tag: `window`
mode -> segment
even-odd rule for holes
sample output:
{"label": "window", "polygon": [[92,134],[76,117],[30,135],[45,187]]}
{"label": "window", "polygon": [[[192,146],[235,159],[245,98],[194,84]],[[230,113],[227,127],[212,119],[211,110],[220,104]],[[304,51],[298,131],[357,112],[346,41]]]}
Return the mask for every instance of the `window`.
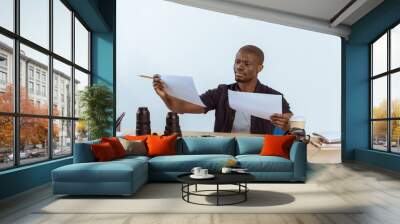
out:
{"label": "window", "polygon": [[53,97],[53,115],[57,115],[59,114],[58,105],[59,105],[58,100],[58,90],[54,90]]}
{"label": "window", "polygon": [[0,3],[1,12],[0,15],[0,26],[11,31],[15,30],[14,29],[13,19],[14,15],[14,0],[1,0]]}
{"label": "window", "polygon": [[14,131],[13,117],[11,116],[6,116],[0,115],[0,122],[1,126],[0,131],[0,136],[2,137],[0,141],[0,170],[8,168],[13,167],[14,163],[14,153],[13,149],[14,143],[13,139],[14,139]]}
{"label": "window", "polygon": [[80,71],[76,70],[75,73],[75,112],[75,116],[78,117],[80,116],[81,111],[79,105],[80,101],[79,96],[80,98],[80,94],[89,84],[89,75]]}
{"label": "window", "polygon": [[395,153],[400,153],[400,23],[398,25],[390,29],[376,40],[370,45],[371,57],[371,77],[370,79],[371,85],[371,149]]}
{"label": "window", "polygon": [[72,121],[70,120],[62,120],[56,119],[58,120],[53,120],[53,140],[52,138],[54,148],[53,149],[53,157],[59,157],[72,154],[71,153],[72,147],[71,148],[72,142]]}
{"label": "window", "polygon": [[34,83],[31,81],[29,81],[28,84],[28,90],[29,94],[33,94],[34,92]]}
{"label": "window", "polygon": [[[74,84],[75,88],[75,94],[74,92],[75,102],[74,106],[75,108],[75,117],[79,117],[81,113],[80,100],[80,94],[88,85],[89,87],[89,74],[87,74],[76,69],[75,74],[75,80]],[[88,132],[87,127],[85,122],[79,121],[75,123],[75,141],[78,142],[87,140],[87,136]]]}
{"label": "window", "polygon": [[[19,151],[20,161],[21,165],[47,160],[49,158],[48,149],[49,144],[48,143],[48,134],[47,136],[48,128],[48,119],[41,118],[21,117],[20,120],[20,134],[19,139],[20,144]],[[32,133],[35,133],[35,138],[32,138]],[[41,104],[38,100],[35,104]]]}
{"label": "window", "polygon": [[[76,98],[73,83],[83,83],[80,73],[85,74],[88,81],[91,74],[89,69],[90,33],[85,24],[77,18],[74,12],[66,1],[58,0],[0,0],[0,26],[5,29],[0,29],[0,83],[8,82],[6,88],[2,89],[0,84],[0,170],[8,169],[70,155],[72,154],[76,134],[76,130],[83,130],[75,127],[80,116],[74,116],[74,105]],[[14,73],[16,62],[14,53],[18,55],[20,67],[17,74]],[[19,81],[19,88],[14,88],[14,75]],[[19,3],[19,7],[15,8],[18,12],[14,13],[14,2]],[[81,138],[86,138],[86,132],[79,132]],[[14,32],[14,21],[19,21],[15,30],[21,33]],[[54,82],[50,91],[50,80]],[[62,105],[57,105],[57,101],[63,101]],[[19,51],[14,51],[17,43]],[[18,112],[14,111],[14,107],[19,108]],[[19,132],[12,132],[16,127]],[[13,91],[19,90],[18,95]],[[76,56],[74,61],[72,54]],[[20,96],[15,100],[14,96]],[[74,78],[76,72],[78,77]],[[85,85],[90,85],[87,81]],[[49,43],[53,43],[51,47]]]}
{"label": "window", "polygon": [[400,67],[400,25],[397,25],[396,27],[391,30],[391,52],[390,50],[391,56],[391,69],[395,69]]}
{"label": "window", "polygon": [[[14,91],[13,74],[14,76],[13,70],[11,64],[13,56],[14,47],[13,40],[5,36],[0,33],[0,112],[9,112],[9,113],[14,111]],[[1,22],[2,16],[0,12],[0,20]],[[0,142],[0,152],[2,147]],[[0,7],[3,5],[0,3]],[[1,140],[1,134],[0,137]],[[1,165],[1,159],[0,162]]]}
{"label": "window", "polygon": [[53,16],[54,28],[53,32],[54,38],[54,52],[71,61],[71,57],[72,41],[71,43],[72,35],[72,25],[71,21],[72,17],[72,12],[59,0],[53,0]]}
{"label": "window", "polygon": [[46,97],[46,86],[43,86],[42,84],[42,96]]}
{"label": "window", "polygon": [[36,95],[40,95],[40,84],[36,84]]}
{"label": "window", "polygon": [[[58,104],[58,97],[59,91],[61,95],[60,99],[63,104],[65,100],[63,95],[71,95],[72,93],[70,89],[65,89],[66,82],[72,84],[72,71],[71,66],[69,66],[55,59],[53,60],[54,68],[53,73],[54,81],[53,86],[54,92],[54,96],[53,103]],[[72,117],[72,108],[67,108],[64,115],[62,112],[62,116]],[[60,114],[60,112],[58,108],[57,110],[53,110],[53,114]],[[72,104],[73,103],[68,101],[72,101],[72,99],[67,99],[68,104]]]}
{"label": "window", "polygon": [[49,13],[45,13],[49,11],[49,0],[34,0],[36,1],[28,0],[20,0],[20,31],[22,36],[43,47],[47,49],[49,48]]}
{"label": "window", "polygon": [[29,66],[29,71],[28,72],[30,81],[31,80],[35,79],[34,78],[34,74],[33,67],[31,66]]}
{"label": "window", "polygon": [[36,80],[39,81],[40,81],[40,70],[37,69],[36,72]]}
{"label": "window", "polygon": [[0,67],[2,67],[6,68],[7,66],[7,57],[4,55],[0,55]]}
{"label": "window", "polygon": [[7,56],[3,54],[0,53],[0,90],[1,92],[5,92],[6,91],[7,79]]}
{"label": "window", "polygon": [[7,78],[7,56],[1,53],[0,54],[0,92],[6,92]]}
{"label": "window", "polygon": [[75,60],[77,64],[86,69],[90,68],[89,67],[89,33],[87,30],[79,20],[75,18],[75,41],[76,39],[75,46]]}
{"label": "window", "polygon": [[4,71],[0,71],[0,84],[5,85],[7,84],[7,75]]}

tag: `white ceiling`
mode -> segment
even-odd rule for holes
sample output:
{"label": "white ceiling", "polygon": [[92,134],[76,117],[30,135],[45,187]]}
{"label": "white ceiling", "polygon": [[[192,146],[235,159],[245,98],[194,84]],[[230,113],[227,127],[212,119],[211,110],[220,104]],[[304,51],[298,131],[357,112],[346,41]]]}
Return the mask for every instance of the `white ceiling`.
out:
{"label": "white ceiling", "polygon": [[384,0],[166,0],[173,2],[205,9],[269,22],[308,30],[335,35],[347,38],[351,31],[350,26],[378,5]]}
{"label": "white ceiling", "polygon": [[332,17],[350,2],[352,0],[246,0],[248,1],[240,0],[227,0],[227,1],[245,4],[251,5],[257,7],[263,8],[267,8],[289,13],[321,19],[329,21]]}

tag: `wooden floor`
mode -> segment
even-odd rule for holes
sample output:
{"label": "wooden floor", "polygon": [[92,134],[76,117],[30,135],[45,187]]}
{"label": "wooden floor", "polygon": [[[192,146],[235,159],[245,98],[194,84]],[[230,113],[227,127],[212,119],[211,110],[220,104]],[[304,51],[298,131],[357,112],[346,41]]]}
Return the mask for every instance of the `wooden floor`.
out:
{"label": "wooden floor", "polygon": [[333,164],[322,164],[310,163],[308,176],[308,182],[319,184],[347,201],[363,202],[366,206],[362,208],[361,213],[351,214],[240,214],[127,214],[34,214],[36,209],[54,200],[49,186],[43,186],[0,203],[0,223],[27,223],[31,224],[70,223],[82,223],[133,224],[155,224],[159,223],[166,224],[192,223],[205,224],[218,224],[223,223],[234,224],[243,223],[247,224],[274,223],[302,223],[306,224],[319,223],[363,223],[396,224],[400,223],[400,174],[391,172],[357,163]]}
{"label": "wooden floor", "polygon": [[307,147],[307,159],[309,163],[316,164],[334,164],[341,163],[341,151],[340,149],[336,150],[322,150],[316,147],[312,144],[308,144]]}

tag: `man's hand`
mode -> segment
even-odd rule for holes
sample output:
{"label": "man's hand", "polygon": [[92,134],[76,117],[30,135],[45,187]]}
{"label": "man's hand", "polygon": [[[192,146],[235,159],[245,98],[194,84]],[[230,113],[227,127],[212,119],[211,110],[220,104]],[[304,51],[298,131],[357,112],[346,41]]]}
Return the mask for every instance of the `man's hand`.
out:
{"label": "man's hand", "polygon": [[153,87],[155,91],[161,98],[165,99],[166,96],[167,98],[167,94],[165,88],[165,83],[163,82],[158,74],[157,74],[153,76]]}
{"label": "man's hand", "polygon": [[155,91],[160,97],[168,108],[169,109],[173,112],[180,113],[204,113],[206,109],[201,106],[184,101],[170,95],[166,92],[166,84],[163,82],[158,74],[157,74],[153,76],[153,87]]}
{"label": "man's hand", "polygon": [[276,113],[271,116],[271,123],[275,126],[285,131],[288,131],[290,128],[289,120],[292,115],[291,113],[277,114]]}

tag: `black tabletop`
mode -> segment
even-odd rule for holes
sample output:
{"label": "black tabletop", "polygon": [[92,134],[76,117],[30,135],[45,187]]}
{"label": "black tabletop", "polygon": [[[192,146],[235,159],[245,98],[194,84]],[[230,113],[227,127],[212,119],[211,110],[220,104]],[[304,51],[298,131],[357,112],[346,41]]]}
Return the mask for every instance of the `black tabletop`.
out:
{"label": "black tabletop", "polygon": [[255,178],[253,175],[246,173],[248,174],[240,173],[229,173],[225,174],[219,173],[214,173],[212,174],[216,177],[209,179],[194,179],[189,176],[193,173],[186,173],[188,174],[183,174],[178,176],[177,179],[179,181],[188,184],[229,184],[242,183],[246,183],[251,182],[255,180]]}

